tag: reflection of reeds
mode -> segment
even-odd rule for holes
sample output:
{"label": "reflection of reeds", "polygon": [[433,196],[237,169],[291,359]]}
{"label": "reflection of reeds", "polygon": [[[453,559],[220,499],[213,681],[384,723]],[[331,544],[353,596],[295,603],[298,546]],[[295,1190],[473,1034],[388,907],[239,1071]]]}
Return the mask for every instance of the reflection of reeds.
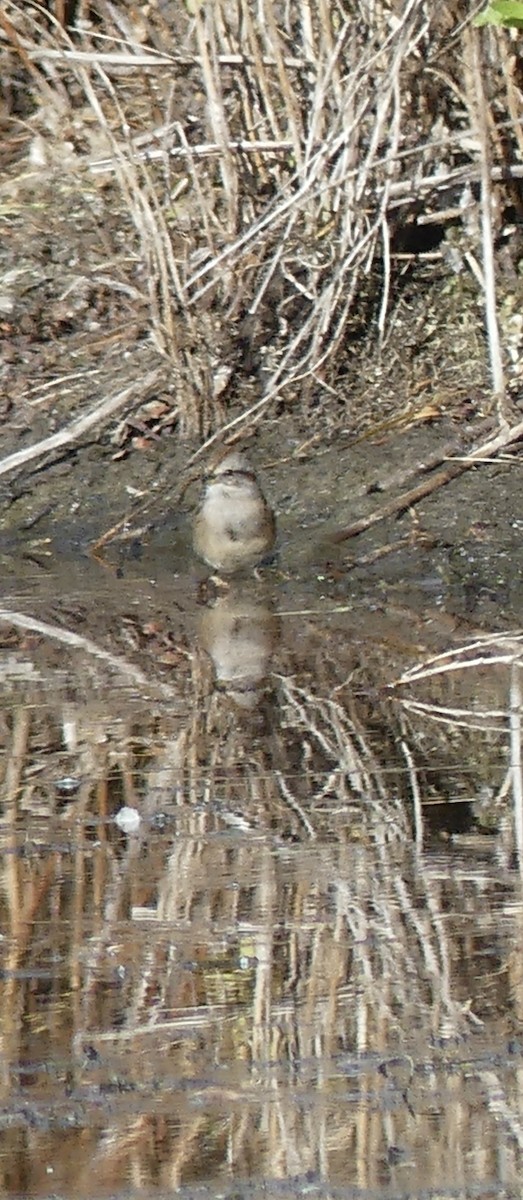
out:
{"label": "reflection of reeds", "polygon": [[[523,791],[521,753],[521,684],[520,680],[522,647],[521,636],[516,633],[495,633],[482,636],[427,659],[404,672],[394,685],[401,697],[401,705],[409,720],[413,738],[419,740],[419,731],[438,724],[452,731],[453,738],[463,747],[476,748],[478,769],[483,762],[488,772],[483,783],[488,781],[492,789],[491,824],[496,817],[502,820],[507,792],[512,789],[515,836],[519,859],[523,870]],[[419,686],[423,686],[425,698],[419,698]],[[484,733],[480,742],[476,733]],[[450,697],[458,701],[450,704]],[[497,769],[494,775],[492,768],[495,764]]]}
{"label": "reflection of reeds", "polygon": [[[493,1101],[495,1077],[467,1037],[488,1022],[518,984],[511,925],[496,926],[493,907],[501,878],[492,863],[453,855],[423,856],[411,835],[410,798],[416,780],[419,825],[432,794],[466,767],[470,792],[497,774],[508,745],[508,726],[486,737],[484,729],[458,727],[445,742],[441,723],[430,741],[427,717],[403,706],[405,690],[447,687],[448,709],[478,706],[479,687],[490,690],[489,706],[499,710],[506,664],[482,660],[479,677],[474,647],[463,672],[423,674],[421,667],[391,692],[379,680],[399,673],[385,645],[351,644],[345,630],[300,622],[299,636],[285,624],[257,711],[242,712],[218,686],[211,662],[194,641],[187,645],[183,673],[172,672],[173,700],[155,699],[154,713],[113,684],[103,699],[93,666],[78,679],[79,646],[72,647],[57,679],[69,694],[45,690],[42,645],[24,646],[16,653],[29,669],[13,683],[14,715],[3,726],[5,813],[2,827],[4,967],[1,1000],[4,1054],[11,1072],[22,1061],[54,1063],[55,1075],[24,1083],[24,1111],[36,1125],[45,1113],[81,1126],[75,1157],[77,1195],[94,1195],[125,1177],[164,1187],[231,1172],[261,1176],[320,1169],[332,1181],[355,1177],[369,1185],[392,1144],[413,1146],[425,1177],[451,1148],[455,1163],[470,1156],[470,1121],[455,1127],[455,1104],[468,1117],[472,1112],[471,1077],[489,1096],[480,1120],[484,1153],[494,1158],[515,1119],[516,1067],[505,1070],[502,1124]],[[123,836],[110,819],[123,802],[141,810],[139,833]],[[45,1129],[56,1163],[69,1179],[71,1140]],[[471,951],[479,927],[491,950],[478,960]],[[64,775],[78,780],[78,791],[63,796],[56,785]],[[518,734],[519,697],[513,679],[513,744]],[[2,1078],[6,1104],[12,1100],[8,1069]],[[505,871],[502,885],[509,894],[515,880]]]}
{"label": "reflection of reeds", "polygon": [[140,669],[120,656],[116,656],[90,638],[58,625],[40,621],[25,613],[18,612],[13,609],[0,610],[0,624],[6,624],[18,629],[42,635],[46,638],[59,643],[66,647],[80,652],[83,657],[84,664],[91,657],[95,660],[99,660],[136,687],[158,687],[165,697],[174,699],[174,692],[166,685],[147,677]]}

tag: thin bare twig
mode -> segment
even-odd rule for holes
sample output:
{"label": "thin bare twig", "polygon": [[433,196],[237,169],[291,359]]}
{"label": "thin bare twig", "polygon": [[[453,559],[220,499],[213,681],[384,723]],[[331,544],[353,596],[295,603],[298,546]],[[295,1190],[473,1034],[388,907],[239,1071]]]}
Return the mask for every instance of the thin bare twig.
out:
{"label": "thin bare twig", "polygon": [[498,401],[502,404],[506,390],[497,315],[495,267],[494,260],[494,241],[492,225],[493,203],[491,180],[492,171],[488,122],[488,103],[483,82],[483,76],[480,52],[480,31],[469,26],[467,37],[470,50],[473,83],[475,91],[475,119],[480,148],[480,171],[481,187],[480,200],[483,262],[485,315],[492,375],[493,389]]}

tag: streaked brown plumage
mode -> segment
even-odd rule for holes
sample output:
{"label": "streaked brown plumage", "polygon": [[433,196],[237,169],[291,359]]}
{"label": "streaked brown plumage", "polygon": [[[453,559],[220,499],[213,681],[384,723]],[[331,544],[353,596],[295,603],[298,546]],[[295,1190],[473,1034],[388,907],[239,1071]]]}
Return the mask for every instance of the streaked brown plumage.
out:
{"label": "streaked brown plumage", "polygon": [[218,462],[206,478],[202,498],[194,524],[194,547],[198,555],[219,574],[230,575],[242,570],[253,568],[271,553],[275,539],[275,522],[274,515],[264,496],[254,471],[246,455],[232,450]]}

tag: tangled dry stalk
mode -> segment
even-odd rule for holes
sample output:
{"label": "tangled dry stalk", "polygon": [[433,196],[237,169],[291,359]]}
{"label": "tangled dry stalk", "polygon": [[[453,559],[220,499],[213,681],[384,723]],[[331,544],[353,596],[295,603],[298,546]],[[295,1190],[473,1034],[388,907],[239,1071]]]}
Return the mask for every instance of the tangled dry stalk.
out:
{"label": "tangled dry stalk", "polygon": [[129,13],[101,1],[68,6],[56,5],[51,13],[32,3],[7,3],[0,28],[12,90],[18,88],[21,71],[39,104],[24,123],[28,155],[57,163],[60,142],[68,147],[67,172],[94,174],[118,194],[134,270],[124,268],[147,302],[151,335],[174,380],[181,432],[206,439],[219,429],[260,422],[279,396],[285,403],[320,404],[325,414],[340,400],[353,369],[355,346],[369,336],[377,354],[390,338],[401,277],[418,255],[409,248],[430,224],[439,230],[435,260],[441,265],[446,230],[455,224],[465,230],[456,270],[470,270],[483,293],[494,390],[502,395],[505,383],[496,294],[495,236],[511,198],[511,182],[521,171],[521,97],[510,36],[498,30],[471,30],[476,4],[463,20],[450,1],[434,7],[425,0],[378,0],[371,4],[310,0],[296,10],[265,0],[255,8],[249,0],[178,6],[165,17],[160,6],[142,5]]}

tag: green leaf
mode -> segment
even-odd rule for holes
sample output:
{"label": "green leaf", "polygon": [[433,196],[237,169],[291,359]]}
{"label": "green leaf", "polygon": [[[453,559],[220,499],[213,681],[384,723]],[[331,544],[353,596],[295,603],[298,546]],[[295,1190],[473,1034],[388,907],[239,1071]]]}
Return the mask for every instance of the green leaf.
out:
{"label": "green leaf", "polygon": [[523,28],[523,0],[492,0],[485,10],[474,19],[474,24],[478,26],[491,25]]}

